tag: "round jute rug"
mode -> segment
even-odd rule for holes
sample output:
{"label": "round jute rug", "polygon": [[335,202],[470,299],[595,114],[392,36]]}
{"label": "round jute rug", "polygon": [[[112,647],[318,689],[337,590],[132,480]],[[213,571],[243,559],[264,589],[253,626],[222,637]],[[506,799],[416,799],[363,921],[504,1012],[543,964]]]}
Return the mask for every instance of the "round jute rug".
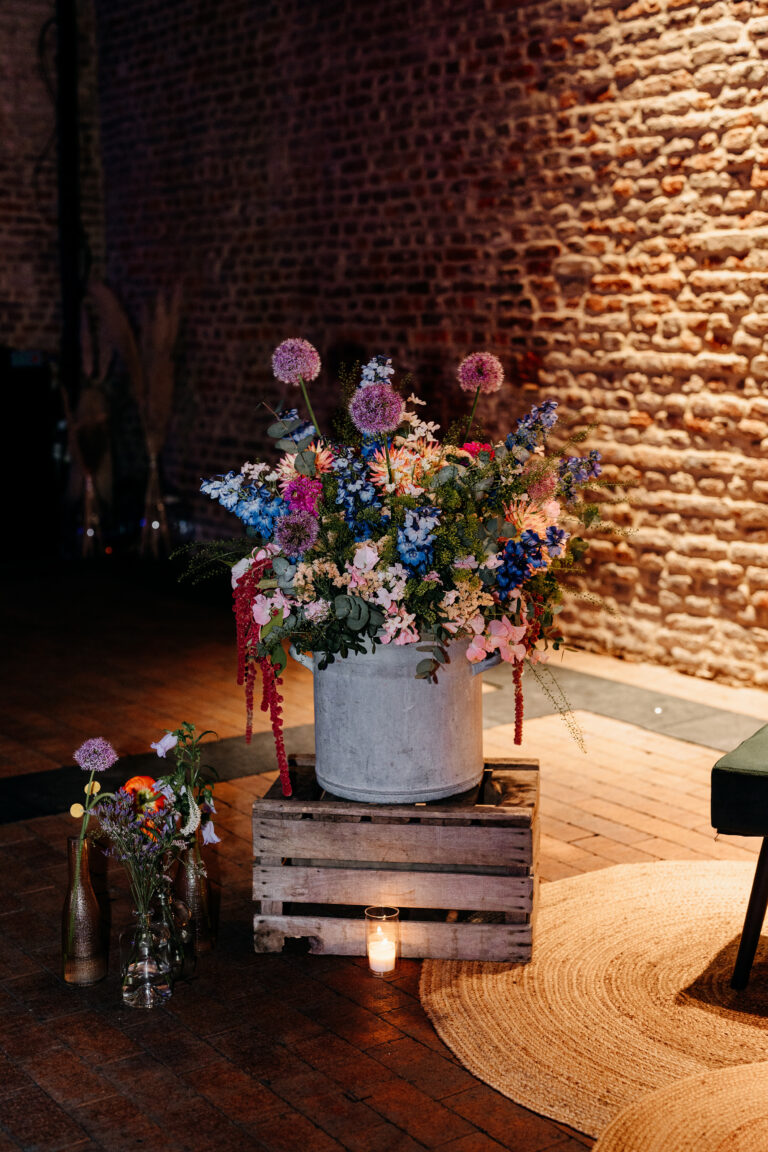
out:
{"label": "round jute rug", "polygon": [[608,1126],[594,1147],[594,1152],[765,1152],[768,1147],[768,1061],[723,1069],[686,1078],[653,1092],[625,1110]]}
{"label": "round jute rug", "polygon": [[704,861],[622,865],[541,886],[531,964],[514,965],[461,961],[424,961],[421,982],[421,999],[441,1038],[474,1074],[519,1103],[591,1135],[598,1135],[619,1112],[651,1091],[691,1075],[726,1066],[768,1059],[768,950],[761,944],[748,989],[737,993],[728,987],[754,871],[752,862]]}

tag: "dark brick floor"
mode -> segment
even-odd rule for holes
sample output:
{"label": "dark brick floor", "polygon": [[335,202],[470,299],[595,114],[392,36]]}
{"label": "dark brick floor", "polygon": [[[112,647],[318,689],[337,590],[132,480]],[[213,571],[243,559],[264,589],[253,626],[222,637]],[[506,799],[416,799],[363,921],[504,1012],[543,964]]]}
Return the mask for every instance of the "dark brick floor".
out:
{"label": "dark brick floor", "polygon": [[42,1152],[76,1148],[123,1152],[139,1149],[227,1152],[234,1150],[387,1152],[434,1148],[463,1152],[582,1150],[592,1142],[505,1099],[464,1070],[435,1034],[418,1001],[419,962],[404,962],[394,980],[371,979],[362,960],[302,955],[256,955],[252,950],[249,847],[234,830],[251,801],[247,779],[227,786],[227,802],[220,801],[222,849],[216,862],[222,883],[220,934],[215,952],[200,959],[194,979],[178,985],[166,1009],[144,1012],[122,1008],[119,995],[116,937],[127,918],[129,903],[120,874],[108,873],[113,912],[113,943],[108,980],[85,990],[67,987],[58,976],[60,915],[66,877],[64,842],[72,826],[66,817],[46,817],[0,828],[0,1120],[0,1152],[17,1147]]}
{"label": "dark brick floor", "polygon": [[[167,1007],[147,1014],[121,1007],[115,941],[131,910],[122,875],[109,867],[113,941],[108,979],[91,989],[72,989],[59,980],[60,916],[66,882],[65,838],[75,830],[71,818],[60,815],[0,826],[0,1152],[20,1148],[36,1152],[79,1149],[221,1152],[262,1149],[274,1152],[403,1152],[430,1147],[462,1152],[581,1152],[593,1142],[514,1104],[468,1074],[436,1036],[418,1001],[419,962],[404,962],[394,980],[371,979],[363,961],[317,956],[254,954],[252,941],[250,808],[264,780],[248,777],[216,787],[222,842],[209,859],[222,896],[218,949],[201,959],[194,979],[177,987]],[[111,577],[86,567],[34,584],[26,576],[11,583],[0,600],[5,659],[0,668],[0,775],[8,777],[70,763],[72,750],[87,736],[105,735],[125,754],[144,750],[165,729],[186,718],[223,736],[242,733],[243,704],[234,680],[232,625],[224,588],[221,605],[175,594],[166,579],[158,589],[140,573]],[[305,723],[309,677],[299,668],[286,688],[292,723]]]}

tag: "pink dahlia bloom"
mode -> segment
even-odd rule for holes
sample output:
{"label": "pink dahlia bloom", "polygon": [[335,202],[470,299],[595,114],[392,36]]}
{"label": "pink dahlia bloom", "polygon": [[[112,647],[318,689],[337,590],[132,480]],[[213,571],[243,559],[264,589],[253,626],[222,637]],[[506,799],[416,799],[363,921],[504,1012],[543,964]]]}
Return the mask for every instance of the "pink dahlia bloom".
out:
{"label": "pink dahlia bloom", "polygon": [[471,441],[463,443],[462,449],[468,452],[472,457],[476,459],[481,451],[486,452],[492,461],[495,457],[495,451],[490,443],[483,443],[476,441]]}
{"label": "pink dahlia bloom", "polygon": [[294,478],[288,479],[281,484],[281,491],[291,511],[307,511],[316,516],[318,512],[318,506],[322,493],[322,482],[318,479],[309,477],[299,474]]}
{"label": "pink dahlia bloom", "polygon": [[275,349],[272,358],[272,366],[275,377],[285,383],[299,386],[302,380],[305,384],[315,379],[319,374],[321,366],[320,356],[312,344],[302,338],[292,338],[284,341]]}
{"label": "pink dahlia bloom", "polygon": [[356,428],[365,435],[380,436],[394,432],[402,421],[403,415],[403,401],[388,382],[372,383],[358,389],[349,406],[350,417]]}
{"label": "pink dahlia bloom", "polygon": [[479,387],[481,394],[490,394],[500,389],[504,379],[504,371],[501,363],[496,356],[488,352],[477,352],[471,354],[463,360],[459,367],[457,375],[461,388],[466,392],[475,393]]}

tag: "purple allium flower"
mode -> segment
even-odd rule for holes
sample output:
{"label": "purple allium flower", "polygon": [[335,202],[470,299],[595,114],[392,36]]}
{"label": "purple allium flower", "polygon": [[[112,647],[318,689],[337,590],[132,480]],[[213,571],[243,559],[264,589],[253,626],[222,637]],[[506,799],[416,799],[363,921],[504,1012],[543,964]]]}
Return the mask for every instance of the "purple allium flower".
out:
{"label": "purple allium flower", "polygon": [[73,757],[76,763],[84,770],[88,772],[99,772],[104,771],[117,761],[119,757],[117,753],[109,742],[102,738],[94,738],[86,741],[74,752]]}
{"label": "purple allium flower", "polygon": [[297,510],[279,518],[276,522],[274,536],[275,542],[286,556],[293,557],[298,557],[311,548],[317,539],[319,527],[317,519],[307,510]]}
{"label": "purple allium flower", "polygon": [[490,394],[500,389],[504,379],[504,371],[501,363],[496,356],[488,352],[477,352],[471,354],[463,360],[459,367],[457,374],[460,386],[466,392],[475,393],[479,387],[481,394]]}
{"label": "purple allium flower", "polygon": [[349,406],[350,417],[356,428],[365,435],[381,436],[395,431],[401,422],[403,415],[403,401],[388,382],[377,382],[358,389]]}
{"label": "purple allium flower", "polygon": [[272,357],[272,366],[275,377],[282,382],[298,386],[303,379],[305,384],[315,379],[320,372],[321,362],[317,350],[306,340],[298,338],[284,340],[275,350]]}
{"label": "purple allium flower", "polygon": [[308,511],[317,517],[318,504],[322,494],[322,480],[301,475],[286,481],[281,487],[283,496],[291,511]]}

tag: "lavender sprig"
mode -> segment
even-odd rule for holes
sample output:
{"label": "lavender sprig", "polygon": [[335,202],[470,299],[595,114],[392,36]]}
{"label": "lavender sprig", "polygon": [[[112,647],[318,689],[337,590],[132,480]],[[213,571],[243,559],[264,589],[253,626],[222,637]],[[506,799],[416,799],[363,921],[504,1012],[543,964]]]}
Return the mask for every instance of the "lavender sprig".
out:
{"label": "lavender sprig", "polygon": [[120,862],[127,871],[132,894],[138,912],[148,912],[152,898],[160,882],[165,854],[177,846],[176,829],[177,810],[169,806],[159,809],[139,811],[131,794],[122,789],[100,804],[98,813],[102,829],[110,841],[109,855]]}

